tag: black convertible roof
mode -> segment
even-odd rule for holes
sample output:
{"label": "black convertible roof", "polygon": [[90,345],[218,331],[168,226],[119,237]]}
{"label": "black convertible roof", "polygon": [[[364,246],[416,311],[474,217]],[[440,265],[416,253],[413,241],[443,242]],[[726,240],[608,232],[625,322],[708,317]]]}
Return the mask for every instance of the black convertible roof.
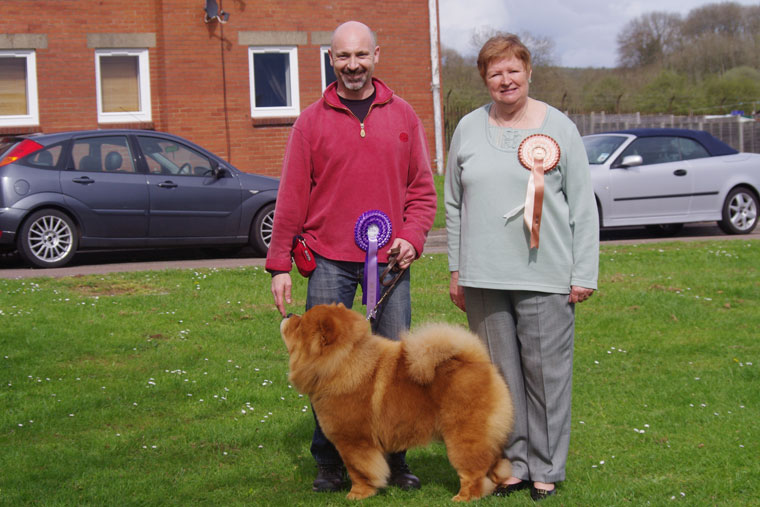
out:
{"label": "black convertible roof", "polygon": [[707,149],[711,156],[729,155],[739,153],[739,152],[727,144],[719,140],[707,132],[698,130],[670,128],[637,128],[633,129],[605,132],[606,134],[615,133],[631,134],[640,137],[660,137],[665,136],[690,138],[698,142]]}

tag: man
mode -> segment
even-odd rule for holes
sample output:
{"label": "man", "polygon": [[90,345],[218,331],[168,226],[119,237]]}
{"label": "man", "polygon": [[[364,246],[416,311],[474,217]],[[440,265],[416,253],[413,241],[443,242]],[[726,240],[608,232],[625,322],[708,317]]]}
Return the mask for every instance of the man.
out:
{"label": "man", "polygon": [[[397,260],[400,268],[407,268],[421,253],[436,212],[436,198],[424,129],[413,108],[373,75],[381,51],[370,29],[362,23],[350,21],[339,26],[333,34],[329,56],[338,80],[326,89],[322,98],[304,110],[292,128],[285,154],[272,238],[265,267],[273,275],[271,288],[275,304],[282,315],[286,316],[285,303],[291,303],[290,253],[293,237],[301,233],[316,256],[317,266],[308,282],[306,310],[316,305],[341,302],[350,308],[364,274],[365,251],[355,242],[355,227],[359,218],[369,210],[380,210],[391,222],[391,234],[388,243],[377,251],[377,261],[382,270],[392,248],[398,248]],[[401,332],[409,328],[412,319],[408,269],[379,307],[372,325],[374,333],[397,340]],[[344,468],[339,454],[322,432],[315,414],[316,425],[311,448],[319,471],[313,486],[314,491],[337,491],[343,487]],[[389,484],[406,489],[419,488],[419,480],[409,470],[402,452],[388,456],[391,473]]]}

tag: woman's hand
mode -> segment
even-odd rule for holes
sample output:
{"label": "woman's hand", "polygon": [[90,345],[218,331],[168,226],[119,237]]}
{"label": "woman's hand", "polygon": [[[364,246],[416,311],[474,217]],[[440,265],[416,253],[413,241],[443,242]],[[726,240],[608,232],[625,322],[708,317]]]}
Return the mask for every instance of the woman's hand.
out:
{"label": "woman's hand", "polygon": [[458,271],[452,271],[450,279],[450,297],[452,301],[457,307],[463,311],[466,311],[465,305],[464,294],[464,289],[458,285]]}
{"label": "woman's hand", "polygon": [[590,289],[577,286],[571,286],[571,292],[569,298],[569,303],[580,303],[586,300],[592,296],[594,292],[594,289]]}

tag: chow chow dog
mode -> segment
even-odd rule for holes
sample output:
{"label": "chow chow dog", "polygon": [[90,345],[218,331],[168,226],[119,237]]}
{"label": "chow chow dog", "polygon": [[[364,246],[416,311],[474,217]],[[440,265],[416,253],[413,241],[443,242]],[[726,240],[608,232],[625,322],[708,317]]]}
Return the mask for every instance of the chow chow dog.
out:
{"label": "chow chow dog", "polygon": [[340,453],[352,483],[348,499],[362,499],[373,495],[386,485],[390,472],[385,455],[428,443],[434,438],[440,438],[445,443],[449,460],[460,478],[460,489],[453,501],[469,501],[488,495],[511,474],[511,463],[501,455],[513,423],[511,396],[504,380],[491,362],[484,346],[477,337],[463,328],[444,324],[429,324],[395,341],[371,334],[370,324],[363,316],[341,304],[315,306],[302,316],[290,316],[282,321],[280,330],[289,353],[289,379],[299,391],[309,396],[324,432]]}

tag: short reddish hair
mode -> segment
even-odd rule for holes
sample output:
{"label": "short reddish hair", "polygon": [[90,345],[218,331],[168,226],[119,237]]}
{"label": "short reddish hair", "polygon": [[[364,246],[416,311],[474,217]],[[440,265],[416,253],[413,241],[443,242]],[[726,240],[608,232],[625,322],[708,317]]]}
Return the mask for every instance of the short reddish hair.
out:
{"label": "short reddish hair", "polygon": [[485,42],[478,55],[477,64],[480,75],[484,82],[486,81],[486,73],[488,68],[492,63],[506,58],[515,57],[523,62],[527,71],[531,71],[531,54],[527,47],[520,41],[519,37],[513,34],[495,35]]}

